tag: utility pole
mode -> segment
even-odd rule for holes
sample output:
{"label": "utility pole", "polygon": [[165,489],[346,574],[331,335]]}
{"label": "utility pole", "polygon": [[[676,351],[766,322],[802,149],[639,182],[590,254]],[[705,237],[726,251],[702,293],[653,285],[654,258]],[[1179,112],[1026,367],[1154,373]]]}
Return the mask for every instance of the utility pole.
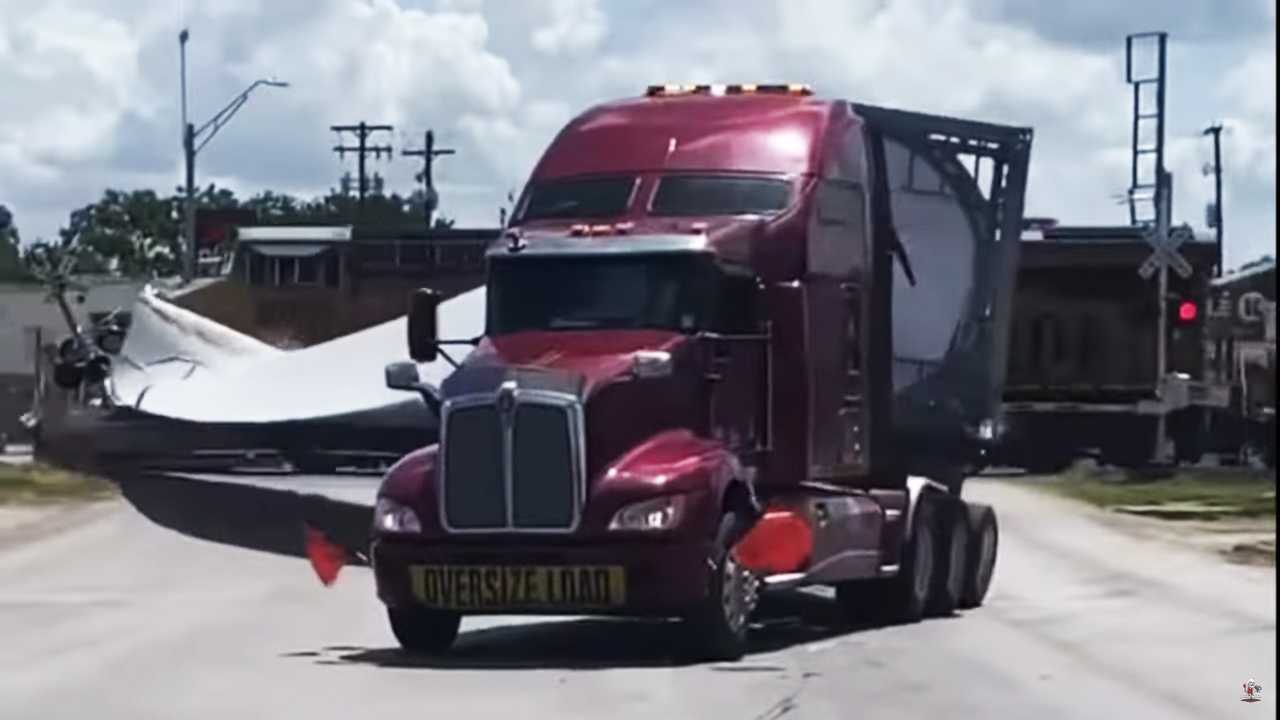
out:
{"label": "utility pole", "polygon": [[403,150],[401,155],[423,157],[423,170],[415,177],[423,183],[424,191],[424,206],[427,229],[431,230],[434,212],[438,206],[438,193],[434,187],[432,170],[435,157],[456,154],[454,149],[436,149],[434,145],[434,136],[433,131],[429,130],[425,132],[423,149]]}
{"label": "utility pole", "polygon": [[1216,123],[1203,131],[1203,135],[1212,135],[1214,156],[1213,169],[1215,188],[1215,197],[1212,218],[1216,236],[1216,249],[1217,259],[1215,276],[1222,277],[1224,270],[1223,223],[1222,200],[1222,177],[1221,146],[1220,137],[1224,126],[1220,123]]}
{"label": "utility pole", "polygon": [[370,125],[363,121],[356,125],[337,125],[331,126],[332,130],[339,133],[350,132],[356,135],[358,143],[355,147],[338,144],[332,150],[338,153],[340,159],[348,152],[358,153],[358,213],[363,214],[365,199],[368,188],[368,183],[365,160],[367,155],[373,154],[376,159],[384,153],[390,158],[394,152],[390,145],[369,145],[367,140],[372,133],[381,131],[390,132],[394,130],[392,125]]}
{"label": "utility pole", "polygon": [[[1169,246],[1172,197],[1172,179],[1164,164],[1167,48],[1168,33],[1163,32],[1134,33],[1126,37],[1126,80],[1133,88],[1131,179],[1129,192],[1131,224],[1150,228],[1148,241],[1158,253],[1152,257],[1158,257],[1156,359],[1156,383],[1164,384],[1167,369],[1168,320],[1167,307],[1169,261],[1162,252]],[[1153,459],[1160,464],[1169,460],[1166,415],[1162,413],[1157,416]],[[1146,58],[1154,61],[1151,67],[1143,68],[1136,62],[1139,43],[1149,45],[1155,54]],[[1154,216],[1141,213],[1139,207],[1150,199]],[[1154,98],[1144,97],[1143,88],[1154,89]],[[1139,268],[1139,276],[1149,277],[1145,268]],[[1154,107],[1143,101],[1154,99]]]}

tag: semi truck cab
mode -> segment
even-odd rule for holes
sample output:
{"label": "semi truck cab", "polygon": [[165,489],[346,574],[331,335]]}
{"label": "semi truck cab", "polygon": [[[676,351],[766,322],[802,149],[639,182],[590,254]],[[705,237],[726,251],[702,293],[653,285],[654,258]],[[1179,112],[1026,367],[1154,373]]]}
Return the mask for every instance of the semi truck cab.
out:
{"label": "semi truck cab", "polygon": [[[408,362],[387,366],[387,385],[418,392],[440,418],[439,442],[408,454],[385,475],[375,510],[372,565],[394,634],[409,651],[440,651],[452,644],[464,614],[650,614],[685,619],[694,648],[706,658],[740,658],[759,593],[818,583],[833,585],[849,614],[914,619],[981,603],[994,569],[997,531],[992,508],[964,503],[955,480],[982,454],[998,412],[1030,131],[815,98],[805,86],[652,86],[643,97],[594,107],[568,123],[537,164],[502,238],[488,250],[485,333],[479,338],[437,338],[437,294],[422,289],[410,301]],[[416,363],[448,355],[451,342],[475,346],[438,389],[419,382]],[[988,162],[986,193],[959,158]]]}

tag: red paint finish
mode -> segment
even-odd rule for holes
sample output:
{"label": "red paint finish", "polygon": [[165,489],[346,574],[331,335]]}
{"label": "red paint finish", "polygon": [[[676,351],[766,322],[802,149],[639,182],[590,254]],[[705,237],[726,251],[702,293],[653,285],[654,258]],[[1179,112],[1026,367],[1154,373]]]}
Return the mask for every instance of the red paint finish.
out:
{"label": "red paint finish", "polygon": [[[686,495],[685,512],[675,528],[666,532],[641,534],[645,538],[682,538],[692,541],[710,538],[713,530],[709,518],[718,520],[721,501],[729,482],[740,475],[737,459],[717,442],[701,438],[688,430],[669,430],[653,435],[589,480],[589,499],[577,537],[619,537],[636,535],[607,530],[608,524],[616,512],[628,504],[667,494]],[[379,494],[410,506],[418,513],[424,539],[446,537],[439,523],[436,481],[436,460],[439,446],[434,445],[409,454],[388,471]],[[460,541],[472,542],[477,535]]]}
{"label": "red paint finish", "polygon": [[598,386],[630,371],[633,353],[639,350],[674,350],[689,339],[676,332],[656,330],[582,330],[578,331],[535,331],[485,338],[469,358],[469,362],[545,368],[580,373],[586,378],[588,395]]}
{"label": "red paint finish", "polygon": [[418,516],[424,536],[435,536],[443,533],[439,523],[436,484],[436,473],[439,445],[434,444],[416,450],[397,461],[384,476],[379,492],[379,497],[386,497],[412,508]]}
{"label": "red paint finish", "polygon": [[[750,265],[767,283],[799,279],[807,273],[806,242],[817,178],[837,178],[869,186],[862,142],[862,122],[848,103],[796,96],[748,95],[723,97],[701,96],[632,99],[598,106],[570,121],[545,152],[529,180],[535,182],[587,175],[633,175],[640,179],[629,209],[608,223],[624,223],[626,234],[610,233],[600,238],[602,244],[626,243],[626,236],[654,232],[692,233],[705,226],[710,246],[723,258]],[[673,172],[760,173],[792,178],[795,184],[792,206],[770,218],[691,217],[665,218],[647,214],[659,177]],[[520,223],[521,229],[570,231],[575,224],[601,225],[602,219],[568,219]]]}
{"label": "red paint finish", "polygon": [[612,516],[626,504],[662,495],[681,494],[686,496],[685,510],[672,533],[692,540],[709,539],[721,514],[723,499],[729,484],[741,475],[741,468],[736,457],[719,442],[701,437],[686,429],[674,429],[655,434],[610,464],[593,483],[590,515],[592,528],[603,530]]}
{"label": "red paint finish", "polygon": [[623,100],[598,106],[578,116],[562,130],[536,166],[532,177],[540,180],[588,174],[615,173],[619,171],[725,171],[800,174],[818,172],[821,155],[820,143],[828,122],[831,103],[802,97],[762,95],[758,96],[650,98]]}

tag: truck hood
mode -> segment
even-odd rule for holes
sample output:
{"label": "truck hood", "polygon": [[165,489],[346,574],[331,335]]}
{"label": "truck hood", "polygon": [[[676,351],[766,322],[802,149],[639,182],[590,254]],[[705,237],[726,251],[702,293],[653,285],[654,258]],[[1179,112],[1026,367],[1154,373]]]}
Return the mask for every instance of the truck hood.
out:
{"label": "truck hood", "polygon": [[618,378],[630,375],[636,351],[662,351],[673,352],[691,339],[686,335],[666,330],[579,330],[575,331],[534,331],[483,339],[458,370],[448,377],[440,388],[444,399],[466,394],[493,392],[505,381],[515,380],[520,388],[552,390],[574,394],[584,401],[600,388]]}

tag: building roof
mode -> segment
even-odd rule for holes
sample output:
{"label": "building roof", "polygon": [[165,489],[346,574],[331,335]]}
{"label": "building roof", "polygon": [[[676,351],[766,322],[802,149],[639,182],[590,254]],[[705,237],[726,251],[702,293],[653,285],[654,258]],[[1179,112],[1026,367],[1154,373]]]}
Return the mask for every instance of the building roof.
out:
{"label": "building roof", "polygon": [[351,242],[354,229],[349,224],[341,226],[239,226],[238,231],[239,241],[243,243],[273,243],[306,242],[310,243],[323,242],[333,243],[338,242]]}
{"label": "building roof", "polygon": [[1214,280],[1212,284],[1216,286],[1228,285],[1240,280],[1269,272],[1274,272],[1276,268],[1276,261],[1273,259],[1260,261],[1250,267],[1226,274],[1223,276]]}

